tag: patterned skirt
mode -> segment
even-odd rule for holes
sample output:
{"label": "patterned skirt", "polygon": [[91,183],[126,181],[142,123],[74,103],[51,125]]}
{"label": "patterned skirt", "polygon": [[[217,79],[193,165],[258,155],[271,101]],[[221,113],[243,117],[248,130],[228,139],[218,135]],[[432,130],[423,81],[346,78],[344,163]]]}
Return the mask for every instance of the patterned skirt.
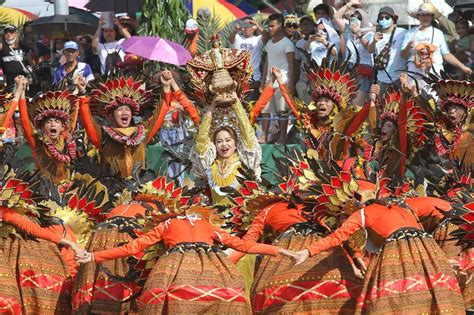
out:
{"label": "patterned skirt", "polygon": [[218,249],[205,243],[180,243],[170,250],[168,254],[161,256],[148,277],[141,295],[138,299],[140,314],[251,314],[251,309],[244,291],[244,281],[240,273],[232,263],[228,260],[227,256]]}
{"label": "patterned skirt", "polygon": [[[138,280],[139,276],[133,269],[133,257],[131,258],[123,258],[110,261],[100,264],[90,263],[81,265],[73,289],[72,306],[75,314],[88,314],[92,313],[109,314],[119,314],[128,313],[136,311],[136,306],[133,302],[134,297],[139,294],[141,287]],[[88,244],[88,251],[93,252],[117,247],[127,243],[136,237],[133,230],[142,228],[142,225],[138,224],[136,219],[116,216],[108,219],[100,224]]]}
{"label": "patterned skirt", "polygon": [[[448,234],[457,229],[457,226],[453,225],[447,219],[439,224],[433,233],[433,237],[437,242],[443,251],[449,259],[458,260],[462,260],[464,255],[460,246],[456,245],[457,240]],[[466,310],[474,311],[474,281],[470,281],[470,282],[466,284],[467,278],[459,275],[458,280],[463,296]]]}
{"label": "patterned skirt", "polygon": [[[317,314],[353,314],[357,298],[360,291],[361,281],[354,276],[354,272],[344,251],[339,247],[309,258],[302,264],[295,266],[291,258],[281,255],[275,257],[265,256],[258,267],[252,290],[252,309],[257,314],[292,314],[296,313]],[[294,225],[275,240],[273,245],[295,251],[303,250],[319,239],[327,235],[327,231],[317,224],[309,222]]]}
{"label": "patterned skirt", "polygon": [[356,314],[437,314],[441,313],[454,314],[465,314],[462,295],[455,275],[444,253],[431,236],[426,232],[412,228],[403,228],[393,233],[387,239],[377,255],[372,258],[367,270],[362,291],[357,303]]}
{"label": "patterned skirt", "polygon": [[68,268],[56,244],[43,240],[26,240],[18,238],[0,239],[0,312],[4,314],[70,314],[70,298],[72,282]]}

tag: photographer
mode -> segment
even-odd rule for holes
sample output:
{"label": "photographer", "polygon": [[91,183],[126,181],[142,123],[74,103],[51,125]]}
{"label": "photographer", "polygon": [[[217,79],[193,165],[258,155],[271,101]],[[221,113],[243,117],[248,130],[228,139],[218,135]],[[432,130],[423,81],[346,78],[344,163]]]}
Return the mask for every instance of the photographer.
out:
{"label": "photographer", "polygon": [[66,59],[66,63],[64,65],[60,65],[55,72],[54,77],[54,83],[56,84],[66,79],[67,85],[70,85],[74,78],[81,74],[85,79],[86,83],[95,80],[91,69],[89,65],[83,62],[78,62],[79,50],[78,44],[73,41],[69,41],[64,44],[64,48],[62,52]]}

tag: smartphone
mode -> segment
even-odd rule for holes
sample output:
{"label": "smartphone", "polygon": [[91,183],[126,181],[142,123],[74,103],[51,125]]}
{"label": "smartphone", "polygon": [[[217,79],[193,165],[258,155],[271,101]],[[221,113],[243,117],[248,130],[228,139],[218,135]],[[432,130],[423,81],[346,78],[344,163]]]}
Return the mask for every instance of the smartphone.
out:
{"label": "smartphone", "polygon": [[251,23],[245,22],[239,22],[240,27],[243,28],[250,28],[254,25],[249,24]]}
{"label": "smartphone", "polygon": [[114,28],[114,12],[112,11],[105,11],[107,12],[102,12],[100,16],[104,18],[104,24],[102,25],[102,29],[107,29]]}
{"label": "smartphone", "polygon": [[377,25],[376,28],[376,32],[380,32],[381,34],[382,30],[383,30],[381,25]]}

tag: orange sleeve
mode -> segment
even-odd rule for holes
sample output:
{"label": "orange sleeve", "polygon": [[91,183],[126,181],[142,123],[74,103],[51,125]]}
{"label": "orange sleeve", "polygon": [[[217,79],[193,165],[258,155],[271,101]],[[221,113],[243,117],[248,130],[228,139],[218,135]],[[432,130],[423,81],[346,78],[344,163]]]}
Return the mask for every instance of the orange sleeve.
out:
{"label": "orange sleeve", "polygon": [[256,243],[253,241],[246,241],[235,236],[231,235],[224,230],[213,226],[214,233],[213,238],[214,240],[219,242],[238,251],[253,254],[262,254],[276,256],[279,252],[279,248],[275,246],[263,244]]}
{"label": "orange sleeve", "polygon": [[4,207],[0,207],[1,215],[1,219],[6,222],[20,229],[26,233],[34,237],[40,238],[57,244],[61,241],[62,237],[60,234],[54,233],[50,231],[46,228],[44,228],[28,219],[24,216],[11,209]]}
{"label": "orange sleeve", "polygon": [[171,94],[169,91],[168,93],[164,93],[164,100],[161,105],[160,110],[156,119],[150,118],[154,121],[152,123],[153,125],[148,134],[147,139],[147,143],[149,143],[153,138],[161,127],[164,121],[166,115],[169,109],[171,102]]}
{"label": "orange sleeve", "polygon": [[33,127],[28,115],[28,111],[27,106],[26,99],[20,99],[19,106],[20,115],[20,119],[24,132],[25,137],[27,140],[31,148],[34,149],[35,147],[35,143]]}
{"label": "orange sleeve", "polygon": [[[68,268],[69,272],[70,272],[73,279],[77,273],[78,264],[75,259],[75,254],[73,250],[68,246],[63,246],[60,250],[61,255]],[[48,231],[49,230],[56,234],[63,235],[68,240],[77,243],[77,239],[74,233],[70,227],[66,225],[58,224],[60,225],[52,225],[48,227]]]}
{"label": "orange sleeve", "polygon": [[79,106],[81,118],[82,122],[83,122],[86,133],[91,143],[98,149],[100,149],[101,143],[101,136],[100,127],[96,123],[93,118],[89,108],[90,98],[86,97],[81,97],[79,100]]}
{"label": "orange sleeve", "polygon": [[309,247],[307,248],[312,256],[316,255],[323,251],[333,248],[340,245],[349,238],[349,236],[355,233],[359,229],[363,228],[361,217],[361,209],[347,218],[340,228],[326,237],[317,241]]}
{"label": "orange sleeve", "polygon": [[200,121],[199,113],[195,107],[190,101],[187,97],[182,91],[183,90],[179,90],[172,93],[174,98],[178,103],[182,105],[185,110],[186,110],[193,121],[195,125],[198,125]]}
{"label": "orange sleeve", "polygon": [[414,211],[418,217],[426,217],[433,216],[442,219],[445,217],[441,211],[449,211],[452,209],[451,204],[447,201],[439,198],[431,197],[414,197],[412,198],[406,198],[405,201]]}
{"label": "orange sleeve", "polygon": [[[13,100],[10,104],[10,107],[5,116],[5,119],[2,126],[4,128],[8,128],[13,125],[13,117],[15,110],[19,103]],[[26,100],[24,99],[20,99],[20,102],[23,102],[22,101],[26,103]]]}
{"label": "orange sleeve", "polygon": [[292,112],[295,117],[298,121],[301,119],[300,113],[297,110],[294,104],[293,98],[290,96],[284,84],[280,84],[282,85],[279,85],[282,95]]}
{"label": "orange sleeve", "polygon": [[274,93],[274,89],[271,85],[267,84],[264,89],[259,98],[254,105],[250,112],[250,121],[253,125],[255,123],[257,118],[261,113],[270,100]]}
{"label": "orange sleeve", "polygon": [[106,250],[95,252],[93,253],[96,262],[99,263],[123,257],[131,256],[143,251],[147,248],[161,241],[164,229],[164,223],[161,223],[148,232],[137,238],[122,246]]}
{"label": "orange sleeve", "polygon": [[[242,240],[250,242],[257,242],[263,232],[265,225],[265,219],[267,212],[268,207],[263,210],[257,215],[245,234],[242,238]],[[238,262],[245,254],[241,252],[235,251],[228,257],[234,264]]]}
{"label": "orange sleeve", "polygon": [[72,134],[75,130],[77,125],[78,114],[79,110],[79,100],[76,99],[76,101],[74,103],[70,119],[70,131]]}

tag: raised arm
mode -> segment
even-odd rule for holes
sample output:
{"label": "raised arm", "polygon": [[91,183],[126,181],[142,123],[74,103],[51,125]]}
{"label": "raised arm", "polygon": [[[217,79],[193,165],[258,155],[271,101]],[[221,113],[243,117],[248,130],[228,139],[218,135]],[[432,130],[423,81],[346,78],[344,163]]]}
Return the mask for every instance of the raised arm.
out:
{"label": "raised arm", "polygon": [[275,91],[271,84],[266,84],[264,87],[262,92],[260,96],[257,101],[256,101],[249,114],[249,118],[251,123],[254,124],[261,113],[272,97]]}
{"label": "raised arm", "polygon": [[26,103],[25,94],[25,90],[26,78],[23,76],[19,76],[15,77],[16,89],[13,100],[10,102],[10,106],[6,114],[5,114],[3,122],[1,127],[5,129],[8,128],[13,125],[13,119],[14,113],[20,101],[22,100]]}
{"label": "raised arm", "polygon": [[91,142],[96,148],[100,149],[101,145],[101,134],[102,134],[100,126],[97,124],[90,111],[89,102],[90,104],[90,97],[81,97],[79,100],[79,107],[81,119],[85,129],[88,137]]}
{"label": "raised arm", "polygon": [[199,114],[196,108],[187,97],[185,94],[177,84],[174,78],[171,82],[171,87],[173,91],[172,93],[172,97],[181,105],[182,105],[193,121],[195,125],[199,125],[200,119]]}
{"label": "raised arm", "polygon": [[161,223],[148,232],[144,234],[138,238],[122,246],[118,247],[96,252],[93,253],[94,259],[97,263],[99,263],[123,257],[134,255],[157,243],[161,241],[165,225],[165,223]]}
{"label": "raised arm", "polygon": [[293,98],[289,94],[283,81],[280,69],[276,67],[272,67],[272,73],[279,85],[280,91],[288,106],[291,110],[293,114],[298,121],[302,118],[300,114],[295,107]]}
{"label": "raised arm", "polygon": [[214,107],[212,103],[210,107],[210,108],[207,109],[202,120],[200,126],[199,124],[198,133],[196,139],[196,151],[199,155],[203,155],[205,152],[209,147],[211,143],[210,134],[210,130],[212,122],[212,112]]}
{"label": "raised arm", "polygon": [[[24,133],[24,135],[33,152],[33,156],[35,151],[36,145],[34,135],[34,127],[30,120],[28,113],[27,102],[25,96],[24,86],[22,89],[22,95],[18,103],[20,115],[20,119]],[[26,81],[26,77],[24,80]]]}
{"label": "raised arm", "polygon": [[234,91],[234,100],[233,108],[238,121],[239,127],[241,132],[242,140],[248,149],[253,149],[256,144],[255,138],[256,140],[255,132],[251,124],[246,112],[237,96]]}
{"label": "raised arm", "polygon": [[101,28],[102,26],[105,22],[104,18],[101,16],[99,19],[98,26],[94,35],[91,43],[92,51],[95,55],[99,54],[99,39],[100,41]]}

